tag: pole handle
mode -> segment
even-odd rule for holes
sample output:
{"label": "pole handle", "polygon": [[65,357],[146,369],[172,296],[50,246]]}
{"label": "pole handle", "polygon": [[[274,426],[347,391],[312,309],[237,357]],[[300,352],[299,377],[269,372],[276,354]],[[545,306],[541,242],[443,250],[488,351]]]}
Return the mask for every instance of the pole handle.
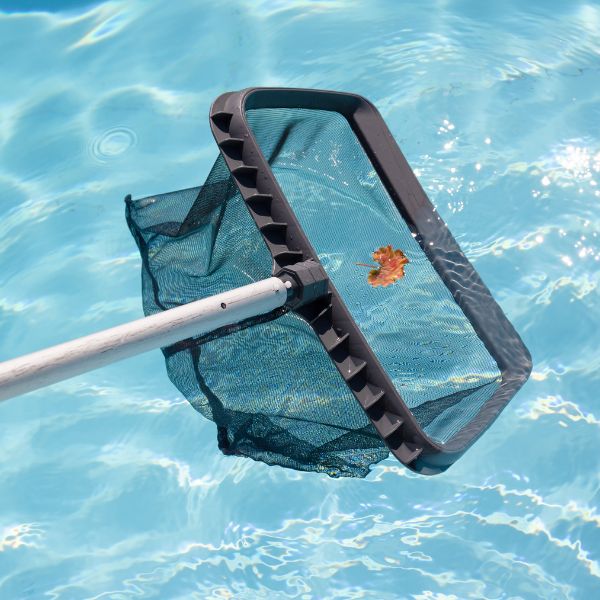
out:
{"label": "pole handle", "polygon": [[283,281],[277,277],[272,277],[233,290],[187,304],[23,356],[0,363],[0,400],[5,400],[157,348],[168,346],[184,339],[204,334],[224,326],[237,323],[251,317],[267,313],[285,304],[291,283]]}

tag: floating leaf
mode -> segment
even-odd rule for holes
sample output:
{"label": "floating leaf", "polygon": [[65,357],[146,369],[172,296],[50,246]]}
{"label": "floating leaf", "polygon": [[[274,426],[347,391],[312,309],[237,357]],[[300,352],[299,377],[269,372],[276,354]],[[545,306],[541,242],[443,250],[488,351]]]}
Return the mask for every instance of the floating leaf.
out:
{"label": "floating leaf", "polygon": [[371,269],[368,275],[368,283],[374,287],[386,287],[396,282],[404,276],[404,266],[410,262],[402,251],[398,249],[394,250],[391,245],[387,245],[380,248],[373,253],[373,258],[380,266],[378,267],[361,263],[356,263],[360,266],[370,267]]}

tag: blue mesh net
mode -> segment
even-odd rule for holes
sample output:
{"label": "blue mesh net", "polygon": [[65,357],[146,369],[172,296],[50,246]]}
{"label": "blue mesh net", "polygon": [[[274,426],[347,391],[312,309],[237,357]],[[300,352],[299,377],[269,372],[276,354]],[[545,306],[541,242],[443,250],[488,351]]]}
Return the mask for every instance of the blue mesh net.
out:
{"label": "blue mesh net", "polygon": [[[439,277],[390,198],[346,120],[336,112],[300,109],[262,109],[247,111],[248,122],[283,191],[330,278],[389,377],[425,432],[435,441],[445,444],[468,425],[501,383],[498,367]],[[302,470],[321,471],[333,476],[366,476],[370,467],[389,453],[307,323],[295,313],[282,309],[163,349],[170,378],[197,410],[216,423],[219,446],[224,453],[245,456],[264,462]],[[204,186],[127,202],[127,220],[143,259],[142,285],[145,314],[150,314],[266,278],[272,275],[273,261],[221,157],[216,162]],[[374,249],[388,245],[401,249],[409,259],[405,277],[390,287],[376,289],[366,283],[369,270],[356,263],[369,263]]]}
{"label": "blue mesh net", "polygon": [[[218,445],[224,453],[245,456],[268,463],[302,470],[321,471],[333,476],[365,476],[372,464],[386,458],[388,451],[334,367],[309,325],[297,315],[280,309],[272,313],[199,338],[189,339],[164,349],[169,377],[195,408],[217,424]],[[231,180],[223,160],[218,158],[204,186],[127,202],[127,219],[143,259],[143,301],[145,314],[150,314],[238,287],[271,276],[272,259],[242,199]]]}

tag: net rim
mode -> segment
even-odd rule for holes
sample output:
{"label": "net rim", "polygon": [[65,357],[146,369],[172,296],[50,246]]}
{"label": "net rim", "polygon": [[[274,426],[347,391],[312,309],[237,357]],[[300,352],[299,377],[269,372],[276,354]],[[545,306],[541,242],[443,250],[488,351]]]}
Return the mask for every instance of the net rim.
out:
{"label": "net rim", "polygon": [[[485,431],[526,381],[532,369],[531,356],[517,333],[463,252],[428,198],[375,106],[362,96],[335,91],[289,88],[249,88],[241,91],[221,94],[211,106],[209,122],[220,151],[274,260],[274,274],[283,267],[309,258],[319,261],[259,147],[246,117],[246,110],[265,108],[298,108],[328,110],[341,114],[348,122],[394,203],[442,280],[501,370],[500,387],[481,408],[474,419],[450,440],[442,444],[431,439],[419,425],[374,354],[331,281],[327,297],[296,311],[309,322],[344,379],[380,435],[396,458],[413,470],[425,474],[439,473],[456,461]],[[284,238],[270,239],[263,226],[268,222],[286,223]],[[331,331],[339,336],[348,333],[348,346],[330,344]]]}

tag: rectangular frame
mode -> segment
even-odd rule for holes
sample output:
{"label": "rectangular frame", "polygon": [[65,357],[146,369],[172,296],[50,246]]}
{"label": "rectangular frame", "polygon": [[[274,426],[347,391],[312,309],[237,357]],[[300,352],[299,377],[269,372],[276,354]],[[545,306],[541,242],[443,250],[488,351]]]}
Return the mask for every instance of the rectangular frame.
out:
{"label": "rectangular frame", "polygon": [[309,259],[319,262],[318,256],[303,231],[258,145],[246,119],[246,110],[265,108],[297,108],[335,111],[346,118],[386,189],[415,238],[501,371],[501,384],[494,394],[481,408],[476,417],[445,445],[435,442],[421,428],[376,357],[330,280],[328,295],[296,310],[310,324],[355,397],[394,456],[410,469],[423,474],[435,474],[443,471],[454,462],[477,440],[526,381],[532,369],[531,357],[522,341],[458,245],[425,193],[375,106],[361,96],[333,91],[279,88],[250,88],[245,90],[223,94],[213,104],[210,111],[211,130],[243,198],[273,257],[275,275],[289,265]]}

